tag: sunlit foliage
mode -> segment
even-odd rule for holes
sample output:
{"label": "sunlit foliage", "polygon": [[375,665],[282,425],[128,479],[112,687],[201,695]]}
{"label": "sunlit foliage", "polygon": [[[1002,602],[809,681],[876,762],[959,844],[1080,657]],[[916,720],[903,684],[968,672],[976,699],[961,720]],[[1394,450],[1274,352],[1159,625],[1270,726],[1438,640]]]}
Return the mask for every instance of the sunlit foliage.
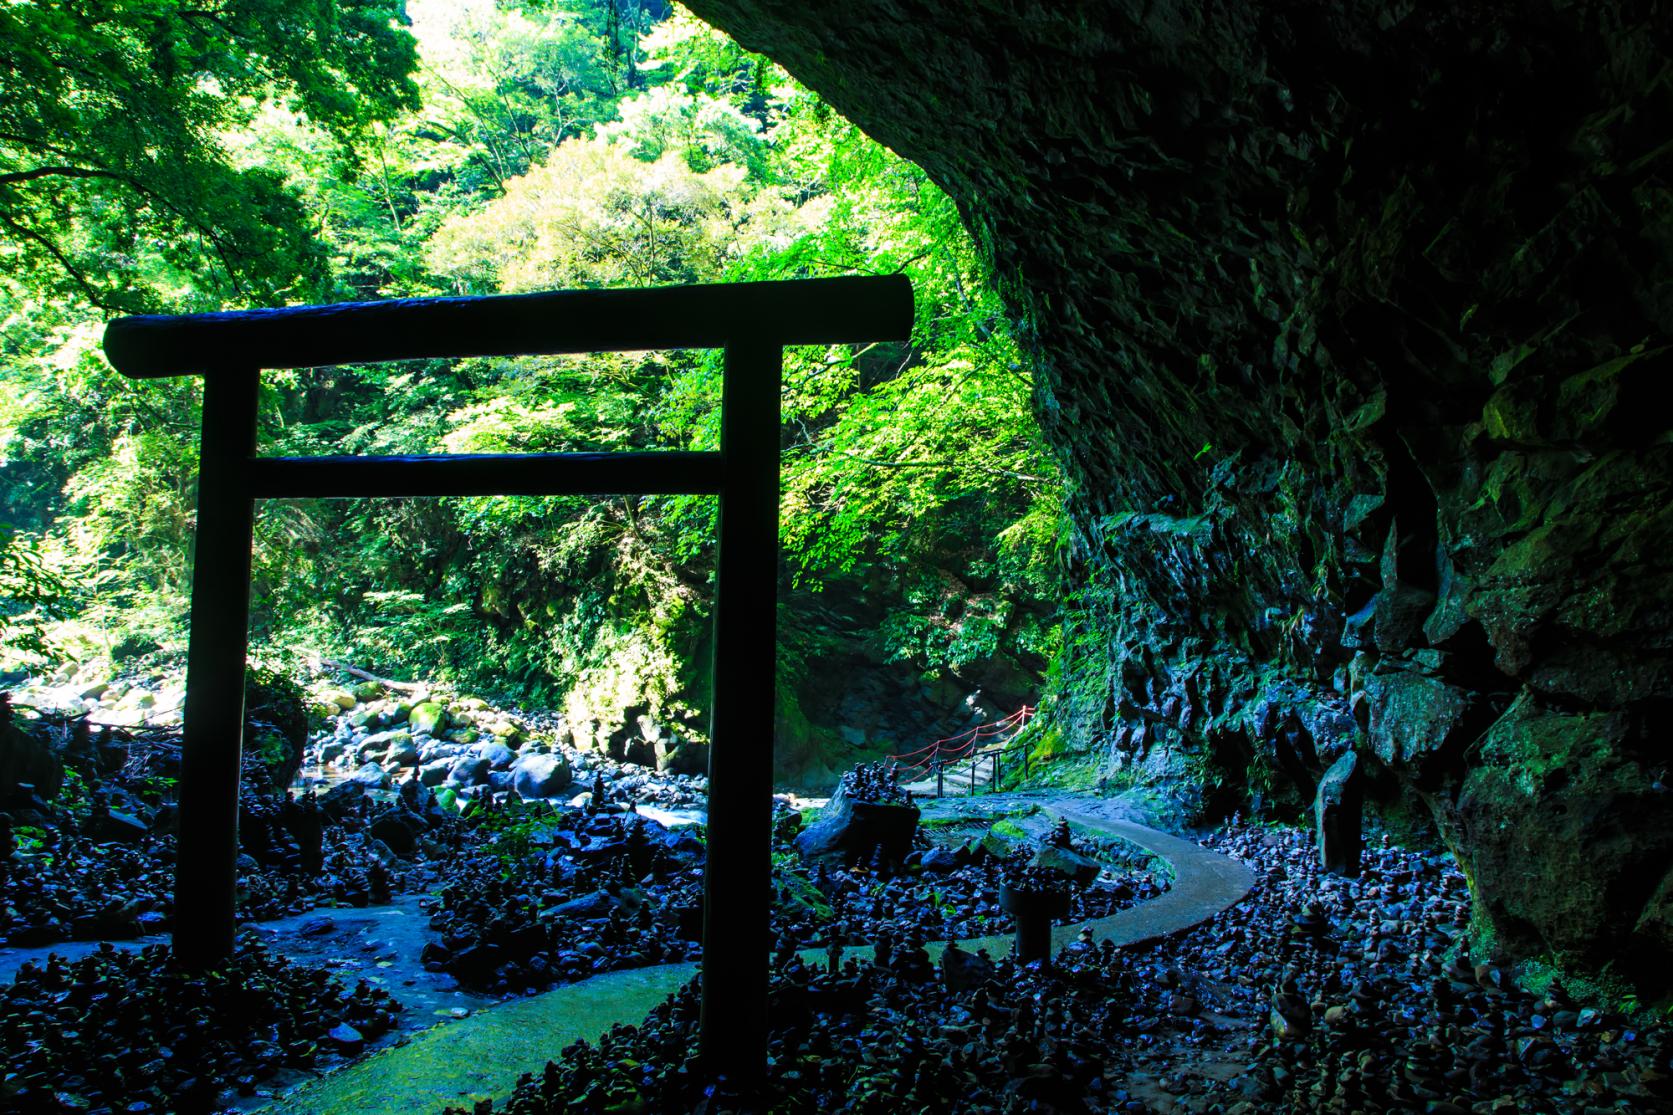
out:
{"label": "sunlit foliage", "polygon": [[[952,202],[917,169],[868,139],[782,71],[682,12],[609,0],[409,0],[415,56],[402,55],[407,34],[362,2],[316,0],[277,20],[357,19],[381,52],[346,43],[287,56],[267,37],[243,43],[264,83],[216,84],[205,69],[181,114],[185,159],[212,159],[232,206],[231,183],[260,182],[272,199],[258,229],[295,245],[240,266],[184,241],[169,266],[154,266],[114,242],[162,241],[169,231],[143,203],[87,194],[106,239],[85,237],[86,218],[42,209],[24,214],[67,246],[62,267],[20,238],[0,242],[30,265],[15,273],[0,348],[0,516],[35,533],[70,580],[82,630],[178,649],[191,535],[197,391],[189,380],[132,386],[103,365],[87,304],[236,305],[283,297],[360,298],[906,272],[917,290],[918,322],[911,344],[793,350],[786,361],[783,524],[786,638],[803,649],[856,610],[875,615],[875,654],[955,670],[1001,656],[1038,670],[1050,652],[1060,486],[1031,417],[1032,374]],[[713,561],[714,502],[704,498],[299,501],[264,505],[257,519],[256,638],[276,649],[306,647],[395,672],[436,674],[582,708],[591,694],[640,692],[651,705],[678,706],[703,688]],[[502,452],[715,447],[721,373],[717,353],[673,352],[313,369],[264,377],[263,451],[290,453]],[[381,77],[377,91],[343,101],[309,90],[328,73],[344,89]],[[235,240],[244,220],[208,208],[196,217]],[[192,18],[156,2],[145,17],[164,25]]]}

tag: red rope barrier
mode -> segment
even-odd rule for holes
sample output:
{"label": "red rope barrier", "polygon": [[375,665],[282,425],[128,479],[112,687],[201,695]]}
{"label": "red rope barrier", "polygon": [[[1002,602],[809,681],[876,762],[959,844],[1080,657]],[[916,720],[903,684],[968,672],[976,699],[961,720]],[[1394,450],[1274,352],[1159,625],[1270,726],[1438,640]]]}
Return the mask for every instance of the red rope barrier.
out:
{"label": "red rope barrier", "polygon": [[[943,738],[909,752],[888,756],[897,763],[897,769],[909,771],[925,770],[937,762],[955,762],[971,757],[978,743],[985,739],[1011,732],[1009,738],[1001,742],[1001,749],[1017,737],[1037,708],[1025,704],[1011,714],[997,721],[975,726],[952,736]],[[899,766],[900,761],[923,755],[917,762]]]}

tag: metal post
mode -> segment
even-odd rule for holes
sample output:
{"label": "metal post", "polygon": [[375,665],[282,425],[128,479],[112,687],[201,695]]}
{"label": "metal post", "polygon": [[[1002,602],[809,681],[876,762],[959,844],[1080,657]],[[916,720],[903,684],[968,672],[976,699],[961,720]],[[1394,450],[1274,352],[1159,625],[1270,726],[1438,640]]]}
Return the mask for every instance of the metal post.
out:
{"label": "metal post", "polygon": [[945,796],[944,787],[944,780],[945,762],[938,758],[935,762],[936,776],[936,795],[938,799]]}
{"label": "metal post", "polygon": [[993,760],[992,776],[990,782],[990,793],[998,792],[1000,780],[1000,772],[1001,752],[995,752]]}
{"label": "metal post", "polygon": [[768,1042],[767,1012],[770,941],[772,766],[776,665],[781,349],[777,342],[735,341],[727,346],[723,387],[721,449],[725,473],[720,503],[716,587],[712,722],[699,1051],[706,1072],[745,1082],[765,1074]]}
{"label": "metal post", "polygon": [[234,940],[238,815],[247,644],[253,510],[247,482],[249,460],[254,451],[259,371],[253,368],[220,368],[205,377],[203,402],[182,761],[179,788],[179,819],[173,927],[174,954],[178,962],[195,969],[211,968],[231,955]]}
{"label": "metal post", "polygon": [[968,785],[967,796],[974,796],[976,785],[977,768],[979,764],[979,755],[972,754],[969,760],[970,764],[969,783]]}

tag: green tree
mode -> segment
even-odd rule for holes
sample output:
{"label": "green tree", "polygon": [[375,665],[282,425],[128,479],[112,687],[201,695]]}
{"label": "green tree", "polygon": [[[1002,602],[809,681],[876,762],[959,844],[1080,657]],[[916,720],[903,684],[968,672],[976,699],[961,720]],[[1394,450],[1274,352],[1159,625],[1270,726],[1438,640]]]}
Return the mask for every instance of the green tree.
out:
{"label": "green tree", "polygon": [[323,289],[325,259],[302,206],[274,170],[231,162],[221,136],[247,125],[262,101],[282,100],[346,144],[368,123],[416,106],[413,39],[397,26],[393,0],[22,0],[0,6],[0,276],[10,299],[77,299],[108,310],[214,305],[227,298],[257,304],[310,295]]}

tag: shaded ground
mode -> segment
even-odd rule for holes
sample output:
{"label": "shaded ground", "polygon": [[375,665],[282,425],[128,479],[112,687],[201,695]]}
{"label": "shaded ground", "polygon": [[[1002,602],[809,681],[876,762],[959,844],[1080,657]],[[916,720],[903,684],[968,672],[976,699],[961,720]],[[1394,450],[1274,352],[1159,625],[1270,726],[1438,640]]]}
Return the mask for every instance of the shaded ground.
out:
{"label": "shaded ground", "polygon": [[[296,1090],[259,1110],[280,1113],[418,1115],[505,1094],[522,1073],[536,1073],[565,1046],[580,1038],[595,1041],[615,1023],[633,1025],[696,972],[694,965],[676,964],[612,973],[477,1013],[460,1023],[437,1027]],[[1094,940],[1128,946],[1182,931],[1237,903],[1248,891],[1253,877],[1241,864],[1194,844],[1110,815],[1095,802],[1053,803],[1046,795],[993,795],[940,806],[937,815],[1009,812],[1025,802],[1057,810],[1087,830],[1128,839],[1164,857],[1176,875],[1173,889],[1156,899],[1088,924]],[[970,939],[962,947],[998,956],[1010,951],[1010,935]],[[1083,926],[1063,926],[1053,932],[1054,947],[1075,940]],[[824,965],[825,951],[807,949],[801,955],[806,963]],[[926,946],[931,958],[938,959],[945,946],[937,941]],[[873,950],[863,947],[848,949],[848,954],[865,959]]]}

